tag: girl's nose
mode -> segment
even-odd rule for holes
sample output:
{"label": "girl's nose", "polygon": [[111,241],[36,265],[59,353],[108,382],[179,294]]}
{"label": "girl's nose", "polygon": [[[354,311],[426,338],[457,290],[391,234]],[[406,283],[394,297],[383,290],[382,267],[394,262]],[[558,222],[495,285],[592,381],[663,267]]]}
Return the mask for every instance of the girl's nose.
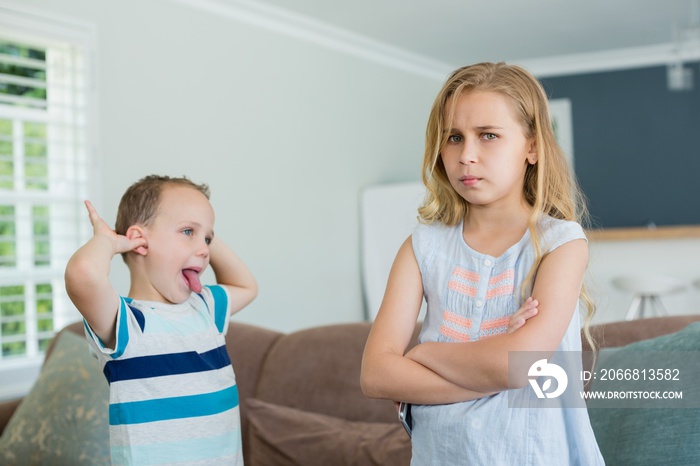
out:
{"label": "girl's nose", "polygon": [[477,150],[474,144],[470,143],[469,141],[465,141],[462,148],[460,155],[460,163],[465,164],[471,164],[477,162],[478,159]]}

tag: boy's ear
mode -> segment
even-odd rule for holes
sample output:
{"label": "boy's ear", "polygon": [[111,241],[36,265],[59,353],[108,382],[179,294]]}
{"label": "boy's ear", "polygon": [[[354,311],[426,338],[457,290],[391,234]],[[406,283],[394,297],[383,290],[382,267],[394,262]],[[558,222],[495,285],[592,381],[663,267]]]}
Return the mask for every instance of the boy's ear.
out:
{"label": "boy's ear", "polygon": [[[130,240],[139,239],[147,239],[147,233],[143,227],[138,225],[133,225],[127,229],[125,236]],[[148,249],[148,244],[138,247],[132,250],[134,252],[141,255],[147,255]]]}

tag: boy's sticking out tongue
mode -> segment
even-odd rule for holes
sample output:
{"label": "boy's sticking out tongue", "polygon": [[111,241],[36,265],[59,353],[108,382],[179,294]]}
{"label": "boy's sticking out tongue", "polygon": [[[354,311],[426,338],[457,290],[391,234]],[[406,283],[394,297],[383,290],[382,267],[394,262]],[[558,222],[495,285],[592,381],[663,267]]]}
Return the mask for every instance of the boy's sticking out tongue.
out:
{"label": "boy's sticking out tongue", "polygon": [[200,293],[202,289],[202,285],[199,279],[198,273],[194,270],[190,269],[183,269],[183,273],[190,289],[196,293]]}

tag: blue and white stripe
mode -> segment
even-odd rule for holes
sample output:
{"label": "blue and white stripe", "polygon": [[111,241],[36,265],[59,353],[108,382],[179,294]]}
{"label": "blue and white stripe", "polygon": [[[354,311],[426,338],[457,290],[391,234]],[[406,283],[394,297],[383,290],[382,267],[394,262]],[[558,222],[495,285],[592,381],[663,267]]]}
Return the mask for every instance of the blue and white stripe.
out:
{"label": "blue and white stripe", "polygon": [[110,386],[110,437],[113,464],[234,464],[242,464],[239,403],[235,377],[225,344],[224,334],[228,327],[229,301],[225,288],[207,285],[200,294],[193,293],[187,302],[173,305],[122,298],[117,318],[115,349],[106,349],[86,324],[86,331],[94,349],[98,352],[105,376]]}

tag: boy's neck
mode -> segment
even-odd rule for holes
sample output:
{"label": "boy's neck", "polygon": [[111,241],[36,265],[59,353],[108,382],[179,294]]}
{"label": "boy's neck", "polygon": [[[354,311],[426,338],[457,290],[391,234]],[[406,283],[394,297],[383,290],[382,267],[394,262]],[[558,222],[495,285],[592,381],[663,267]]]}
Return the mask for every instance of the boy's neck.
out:
{"label": "boy's neck", "polygon": [[164,299],[151,284],[151,281],[146,273],[142,268],[138,256],[127,264],[130,272],[130,285],[128,297],[135,300],[157,302],[171,304]]}

